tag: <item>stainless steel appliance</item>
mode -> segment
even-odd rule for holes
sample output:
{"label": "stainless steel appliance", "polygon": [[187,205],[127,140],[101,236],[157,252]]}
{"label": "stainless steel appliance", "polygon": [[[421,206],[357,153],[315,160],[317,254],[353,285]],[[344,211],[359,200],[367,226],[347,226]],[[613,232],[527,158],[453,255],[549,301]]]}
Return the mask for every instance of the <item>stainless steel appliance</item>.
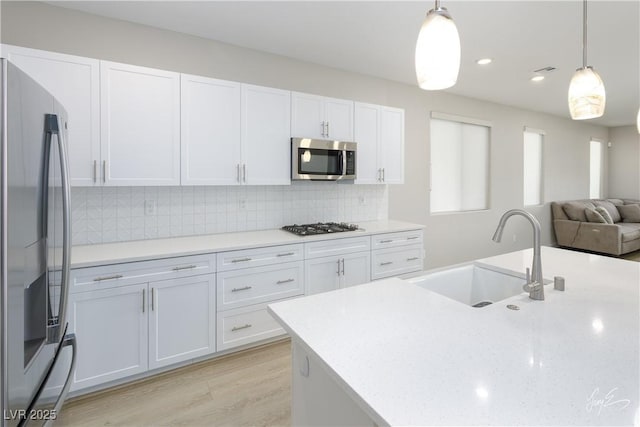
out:
{"label": "stainless steel appliance", "polygon": [[292,163],[291,176],[292,180],[331,180],[356,179],[356,158],[357,144],[353,142],[331,141],[306,138],[292,138],[291,142],[292,146]]}
{"label": "stainless steel appliance", "polygon": [[358,225],[354,224],[329,222],[327,223],[320,223],[297,225],[298,224],[283,226],[282,229],[284,230],[300,236],[334,233],[350,231],[355,231],[359,229]]}
{"label": "stainless steel appliance", "polygon": [[[61,104],[37,83],[6,59],[0,59],[1,70],[0,141],[0,232],[2,244],[0,252],[0,275],[1,279],[0,300],[1,313],[0,342],[0,400],[2,407],[1,426],[50,424],[54,421],[68,392],[75,365],[76,342],[73,334],[66,335],[66,310],[68,293],[71,239],[69,174],[67,165],[66,144],[67,115]],[[59,384],[52,384],[51,379],[57,377]],[[69,365],[66,371],[63,361]]]}

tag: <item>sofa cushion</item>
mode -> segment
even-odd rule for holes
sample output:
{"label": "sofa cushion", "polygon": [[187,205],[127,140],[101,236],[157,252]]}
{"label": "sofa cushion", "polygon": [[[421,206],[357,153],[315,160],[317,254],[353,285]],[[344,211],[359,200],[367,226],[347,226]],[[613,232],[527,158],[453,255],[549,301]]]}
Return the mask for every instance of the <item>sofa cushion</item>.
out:
{"label": "sofa cushion", "polygon": [[585,222],[587,221],[586,216],[584,210],[588,208],[594,209],[595,207],[592,202],[580,201],[571,201],[567,202],[563,205],[563,209],[566,214],[571,220]]}
{"label": "sofa cushion", "polygon": [[598,212],[595,209],[587,208],[585,210],[585,215],[587,219],[588,222],[595,223],[606,223],[606,221],[604,217]]}
{"label": "sofa cushion", "polygon": [[640,205],[632,204],[628,205],[622,205],[617,207],[624,223],[640,223]]}
{"label": "sofa cushion", "polygon": [[625,204],[624,200],[620,199],[613,198],[611,199],[607,199],[607,201],[608,201],[617,206],[617,205],[621,205]]}
{"label": "sofa cushion", "polygon": [[612,219],[610,214],[609,213],[605,208],[601,206],[596,206],[595,211],[599,213],[604,219],[606,224],[614,224],[613,219]]}
{"label": "sofa cushion", "polygon": [[[601,206],[607,210],[614,224],[615,223],[620,222],[622,219],[616,205],[610,201],[604,200],[597,200],[593,202],[597,206]],[[622,205],[622,203],[619,204]],[[611,199],[614,200],[616,199]]]}
{"label": "sofa cushion", "polygon": [[629,242],[640,238],[640,223],[636,224],[628,223],[623,224],[618,224],[619,229],[620,227],[622,242]]}

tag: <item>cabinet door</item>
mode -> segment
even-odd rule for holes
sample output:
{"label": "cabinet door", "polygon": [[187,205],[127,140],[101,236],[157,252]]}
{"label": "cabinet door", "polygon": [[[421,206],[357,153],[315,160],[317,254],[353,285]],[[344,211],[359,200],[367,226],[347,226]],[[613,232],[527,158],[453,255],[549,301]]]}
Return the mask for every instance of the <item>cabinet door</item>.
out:
{"label": "cabinet door", "polygon": [[291,96],[291,106],[292,110],[291,121],[291,137],[326,139],[325,113],[324,108],[324,97],[315,95],[293,92]]}
{"label": "cabinet door", "polygon": [[305,295],[310,295],[334,290],[340,288],[341,270],[341,266],[340,262],[343,257],[327,257],[305,260]]}
{"label": "cabinet door", "polygon": [[81,389],[147,371],[147,353],[148,345],[147,314],[145,304],[147,297],[147,283],[125,287],[71,294],[69,302],[69,329],[75,332],[77,339],[77,365],[71,390]]}
{"label": "cabinet door", "polygon": [[326,139],[345,141],[354,141],[354,122],[353,118],[354,114],[354,102],[352,101],[332,98],[325,98],[325,117],[327,124]]}
{"label": "cabinet door", "polygon": [[240,145],[240,84],[238,83],[182,74],[181,79],[181,185],[234,185],[240,183],[241,150]]}
{"label": "cabinet door", "polygon": [[354,126],[354,139],[357,143],[357,167],[356,171],[357,175],[356,184],[372,184],[381,183],[381,173],[377,162],[378,154],[379,125],[380,119],[380,106],[369,104],[359,103],[355,103]]}
{"label": "cabinet door", "polygon": [[144,185],[148,186],[161,185],[180,185],[180,81],[178,73],[123,64],[101,61],[101,142],[103,169],[105,185]]}
{"label": "cabinet door", "polygon": [[241,88],[242,96],[242,148],[244,161],[242,173],[242,179],[244,183],[252,185],[289,185],[291,173],[290,134],[291,112],[290,106],[291,96],[289,91],[242,84]]}
{"label": "cabinet door", "polygon": [[342,256],[343,261],[341,287],[345,287],[357,285],[370,282],[371,258],[370,252],[362,252],[358,253],[350,254]]}
{"label": "cabinet door", "polygon": [[61,102],[68,114],[68,151],[71,186],[91,186],[99,183],[98,167],[100,160],[100,147],[99,61],[93,59],[5,45],[1,45],[3,53],[10,60],[39,83]]}
{"label": "cabinet door", "polygon": [[215,275],[211,274],[180,279],[149,283],[150,292],[149,305],[149,368],[153,369],[215,352]]}
{"label": "cabinet door", "polygon": [[388,107],[382,107],[380,115],[379,163],[383,170],[383,181],[387,184],[402,184],[404,181],[404,110]]}

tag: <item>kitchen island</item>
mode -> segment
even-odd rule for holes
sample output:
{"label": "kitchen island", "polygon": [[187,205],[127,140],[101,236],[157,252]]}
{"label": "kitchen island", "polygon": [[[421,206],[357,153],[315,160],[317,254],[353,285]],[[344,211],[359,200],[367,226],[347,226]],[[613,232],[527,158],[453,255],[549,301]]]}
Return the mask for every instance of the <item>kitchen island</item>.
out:
{"label": "kitchen island", "polygon": [[[546,301],[533,301],[524,293],[481,308],[473,308],[400,279],[389,279],[327,293],[270,305],[268,309],[291,335],[293,344],[293,387],[292,424],[342,425],[639,425],[640,419],[640,292],[640,263],[547,247],[542,248],[543,277],[563,276],[566,281],[566,291],[554,290],[553,284],[545,286]],[[502,269],[522,272],[531,264],[532,250],[525,250],[477,261]],[[507,309],[508,304],[519,306],[519,310]]]}

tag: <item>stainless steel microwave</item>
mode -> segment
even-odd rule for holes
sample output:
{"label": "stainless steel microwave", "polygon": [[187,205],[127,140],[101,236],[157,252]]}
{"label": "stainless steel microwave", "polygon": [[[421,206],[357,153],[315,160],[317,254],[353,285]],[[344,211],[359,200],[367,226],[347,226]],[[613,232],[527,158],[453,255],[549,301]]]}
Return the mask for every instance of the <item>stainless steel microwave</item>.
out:
{"label": "stainless steel microwave", "polygon": [[357,144],[354,142],[348,142],[312,139],[308,138],[291,138],[292,150],[291,176],[292,180],[331,180],[356,179],[356,154]]}

